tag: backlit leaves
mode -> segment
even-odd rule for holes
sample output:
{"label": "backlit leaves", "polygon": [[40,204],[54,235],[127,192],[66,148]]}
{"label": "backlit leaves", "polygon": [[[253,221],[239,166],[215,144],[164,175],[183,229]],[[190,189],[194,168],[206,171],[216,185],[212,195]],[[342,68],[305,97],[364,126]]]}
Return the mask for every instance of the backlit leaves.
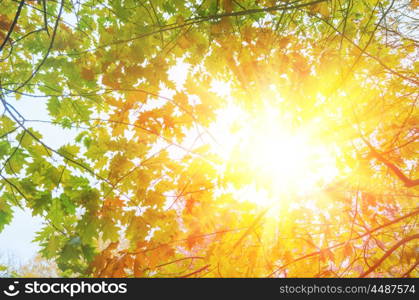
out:
{"label": "backlit leaves", "polygon": [[[232,277],[297,276],[359,276],[396,242],[416,231],[415,184],[408,188],[397,170],[414,182],[417,177],[417,70],[415,26],[408,16],[417,6],[417,1],[277,1],[192,1],[149,1],[140,5],[135,1],[83,1],[78,5],[65,1],[46,1],[48,31],[45,27],[42,2],[25,2],[14,30],[6,37],[19,4],[0,3],[0,42],[5,42],[0,54],[0,85],[2,113],[0,119],[0,231],[11,222],[13,209],[23,206],[45,219],[45,224],[36,237],[44,257],[55,260],[65,276],[131,277],[198,276]],[[332,182],[320,183],[320,193],[304,197],[296,194],[282,200],[279,210],[266,213],[257,201],[242,201],[237,192],[243,189],[247,197],[258,198],[245,189],[252,185],[262,190],[285,184],[259,175],[261,169],[250,166],[240,147],[231,152],[229,160],[221,157],[213,126],[219,119],[234,120],[237,116],[218,113],[229,106],[237,106],[257,120],[263,110],[277,111],[290,127],[307,131],[333,150],[339,174]],[[414,263],[415,247],[408,241],[371,274],[383,276],[400,276]],[[35,130],[37,123],[47,124],[64,133],[52,142],[47,131]],[[24,101],[33,106],[34,116],[21,114],[15,101]],[[39,120],[36,111],[44,107],[48,115]],[[59,15],[61,2],[67,14]]]}

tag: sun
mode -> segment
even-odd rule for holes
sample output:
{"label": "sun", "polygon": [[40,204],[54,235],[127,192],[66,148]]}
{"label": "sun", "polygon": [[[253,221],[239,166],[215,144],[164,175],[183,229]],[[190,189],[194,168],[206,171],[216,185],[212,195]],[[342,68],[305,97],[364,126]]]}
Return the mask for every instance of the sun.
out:
{"label": "sun", "polygon": [[248,111],[233,104],[219,111],[217,121],[212,129],[217,140],[215,149],[222,158],[226,168],[234,171],[236,176],[241,176],[243,185],[237,191],[238,197],[264,206],[274,205],[282,199],[291,197],[306,196],[318,191],[325,185],[331,182],[338,174],[333,147],[327,144],[315,133],[314,126],[301,127],[293,124],[291,116],[284,114],[274,106],[270,105]]}

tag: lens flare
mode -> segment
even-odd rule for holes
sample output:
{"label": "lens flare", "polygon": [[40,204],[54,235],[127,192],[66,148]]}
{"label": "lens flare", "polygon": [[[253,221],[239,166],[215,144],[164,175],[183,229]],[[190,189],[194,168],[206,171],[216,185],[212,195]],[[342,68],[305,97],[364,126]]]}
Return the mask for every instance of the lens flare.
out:
{"label": "lens flare", "polygon": [[282,115],[279,111],[271,108],[254,111],[245,110],[235,106],[231,106],[219,112],[217,121],[213,129],[218,142],[215,149],[223,159],[227,169],[231,169],[243,178],[241,190],[238,194],[244,200],[254,202],[260,205],[271,205],[283,198],[288,198],[292,195],[297,196],[304,196],[315,192],[334,179],[338,174],[332,146],[323,144],[312,128],[295,128],[286,116]]}

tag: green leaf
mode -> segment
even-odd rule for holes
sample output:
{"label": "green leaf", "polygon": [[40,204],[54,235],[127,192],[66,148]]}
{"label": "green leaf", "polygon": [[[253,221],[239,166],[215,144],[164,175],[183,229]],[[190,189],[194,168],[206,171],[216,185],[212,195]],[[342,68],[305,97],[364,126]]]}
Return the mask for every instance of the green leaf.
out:
{"label": "green leaf", "polygon": [[107,220],[103,225],[101,229],[101,230],[103,233],[103,240],[108,241],[108,240],[112,242],[118,241],[120,238],[119,232],[119,228],[111,221],[113,220]]}
{"label": "green leaf", "polygon": [[13,121],[8,117],[4,115],[3,114],[0,118],[0,137],[9,132],[15,128],[15,122]]}
{"label": "green leaf", "polygon": [[44,254],[46,258],[51,258],[55,257],[58,252],[60,251],[62,243],[61,242],[60,238],[59,238],[56,236],[51,236],[48,240],[47,244],[43,251]]}
{"label": "green leaf", "polygon": [[78,146],[74,145],[73,145],[67,144],[69,145],[62,146],[62,147],[58,149],[58,152],[66,157],[72,158],[76,157],[80,149]]}
{"label": "green leaf", "polygon": [[12,221],[13,217],[13,211],[10,205],[3,199],[4,200],[0,200],[0,232],[3,231],[4,227],[9,224]]}

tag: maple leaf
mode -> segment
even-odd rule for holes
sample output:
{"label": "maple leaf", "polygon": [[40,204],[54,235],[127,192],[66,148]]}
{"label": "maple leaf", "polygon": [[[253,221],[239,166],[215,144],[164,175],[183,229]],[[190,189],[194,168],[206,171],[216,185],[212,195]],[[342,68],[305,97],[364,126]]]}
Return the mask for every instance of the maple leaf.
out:
{"label": "maple leaf", "polygon": [[[104,1],[102,5],[70,5],[65,1],[0,1],[0,107],[0,231],[12,222],[14,209],[23,207],[46,220],[36,237],[42,255],[55,262],[62,276],[91,277],[161,276],[165,273],[190,276],[267,277],[281,276],[310,277],[357,276],[364,273],[382,276],[415,277],[413,242],[417,233],[413,225],[419,211],[413,205],[418,184],[417,151],[417,75],[419,66],[415,53],[415,39],[412,15],[418,6],[417,0],[398,5],[390,1],[363,1],[231,1],[147,1],[133,7],[120,0]],[[382,259],[378,256],[390,245],[400,245]],[[208,259],[208,265],[198,266],[197,257]],[[368,261],[359,260],[356,254],[360,248]],[[69,22],[68,15],[78,16]]]}

